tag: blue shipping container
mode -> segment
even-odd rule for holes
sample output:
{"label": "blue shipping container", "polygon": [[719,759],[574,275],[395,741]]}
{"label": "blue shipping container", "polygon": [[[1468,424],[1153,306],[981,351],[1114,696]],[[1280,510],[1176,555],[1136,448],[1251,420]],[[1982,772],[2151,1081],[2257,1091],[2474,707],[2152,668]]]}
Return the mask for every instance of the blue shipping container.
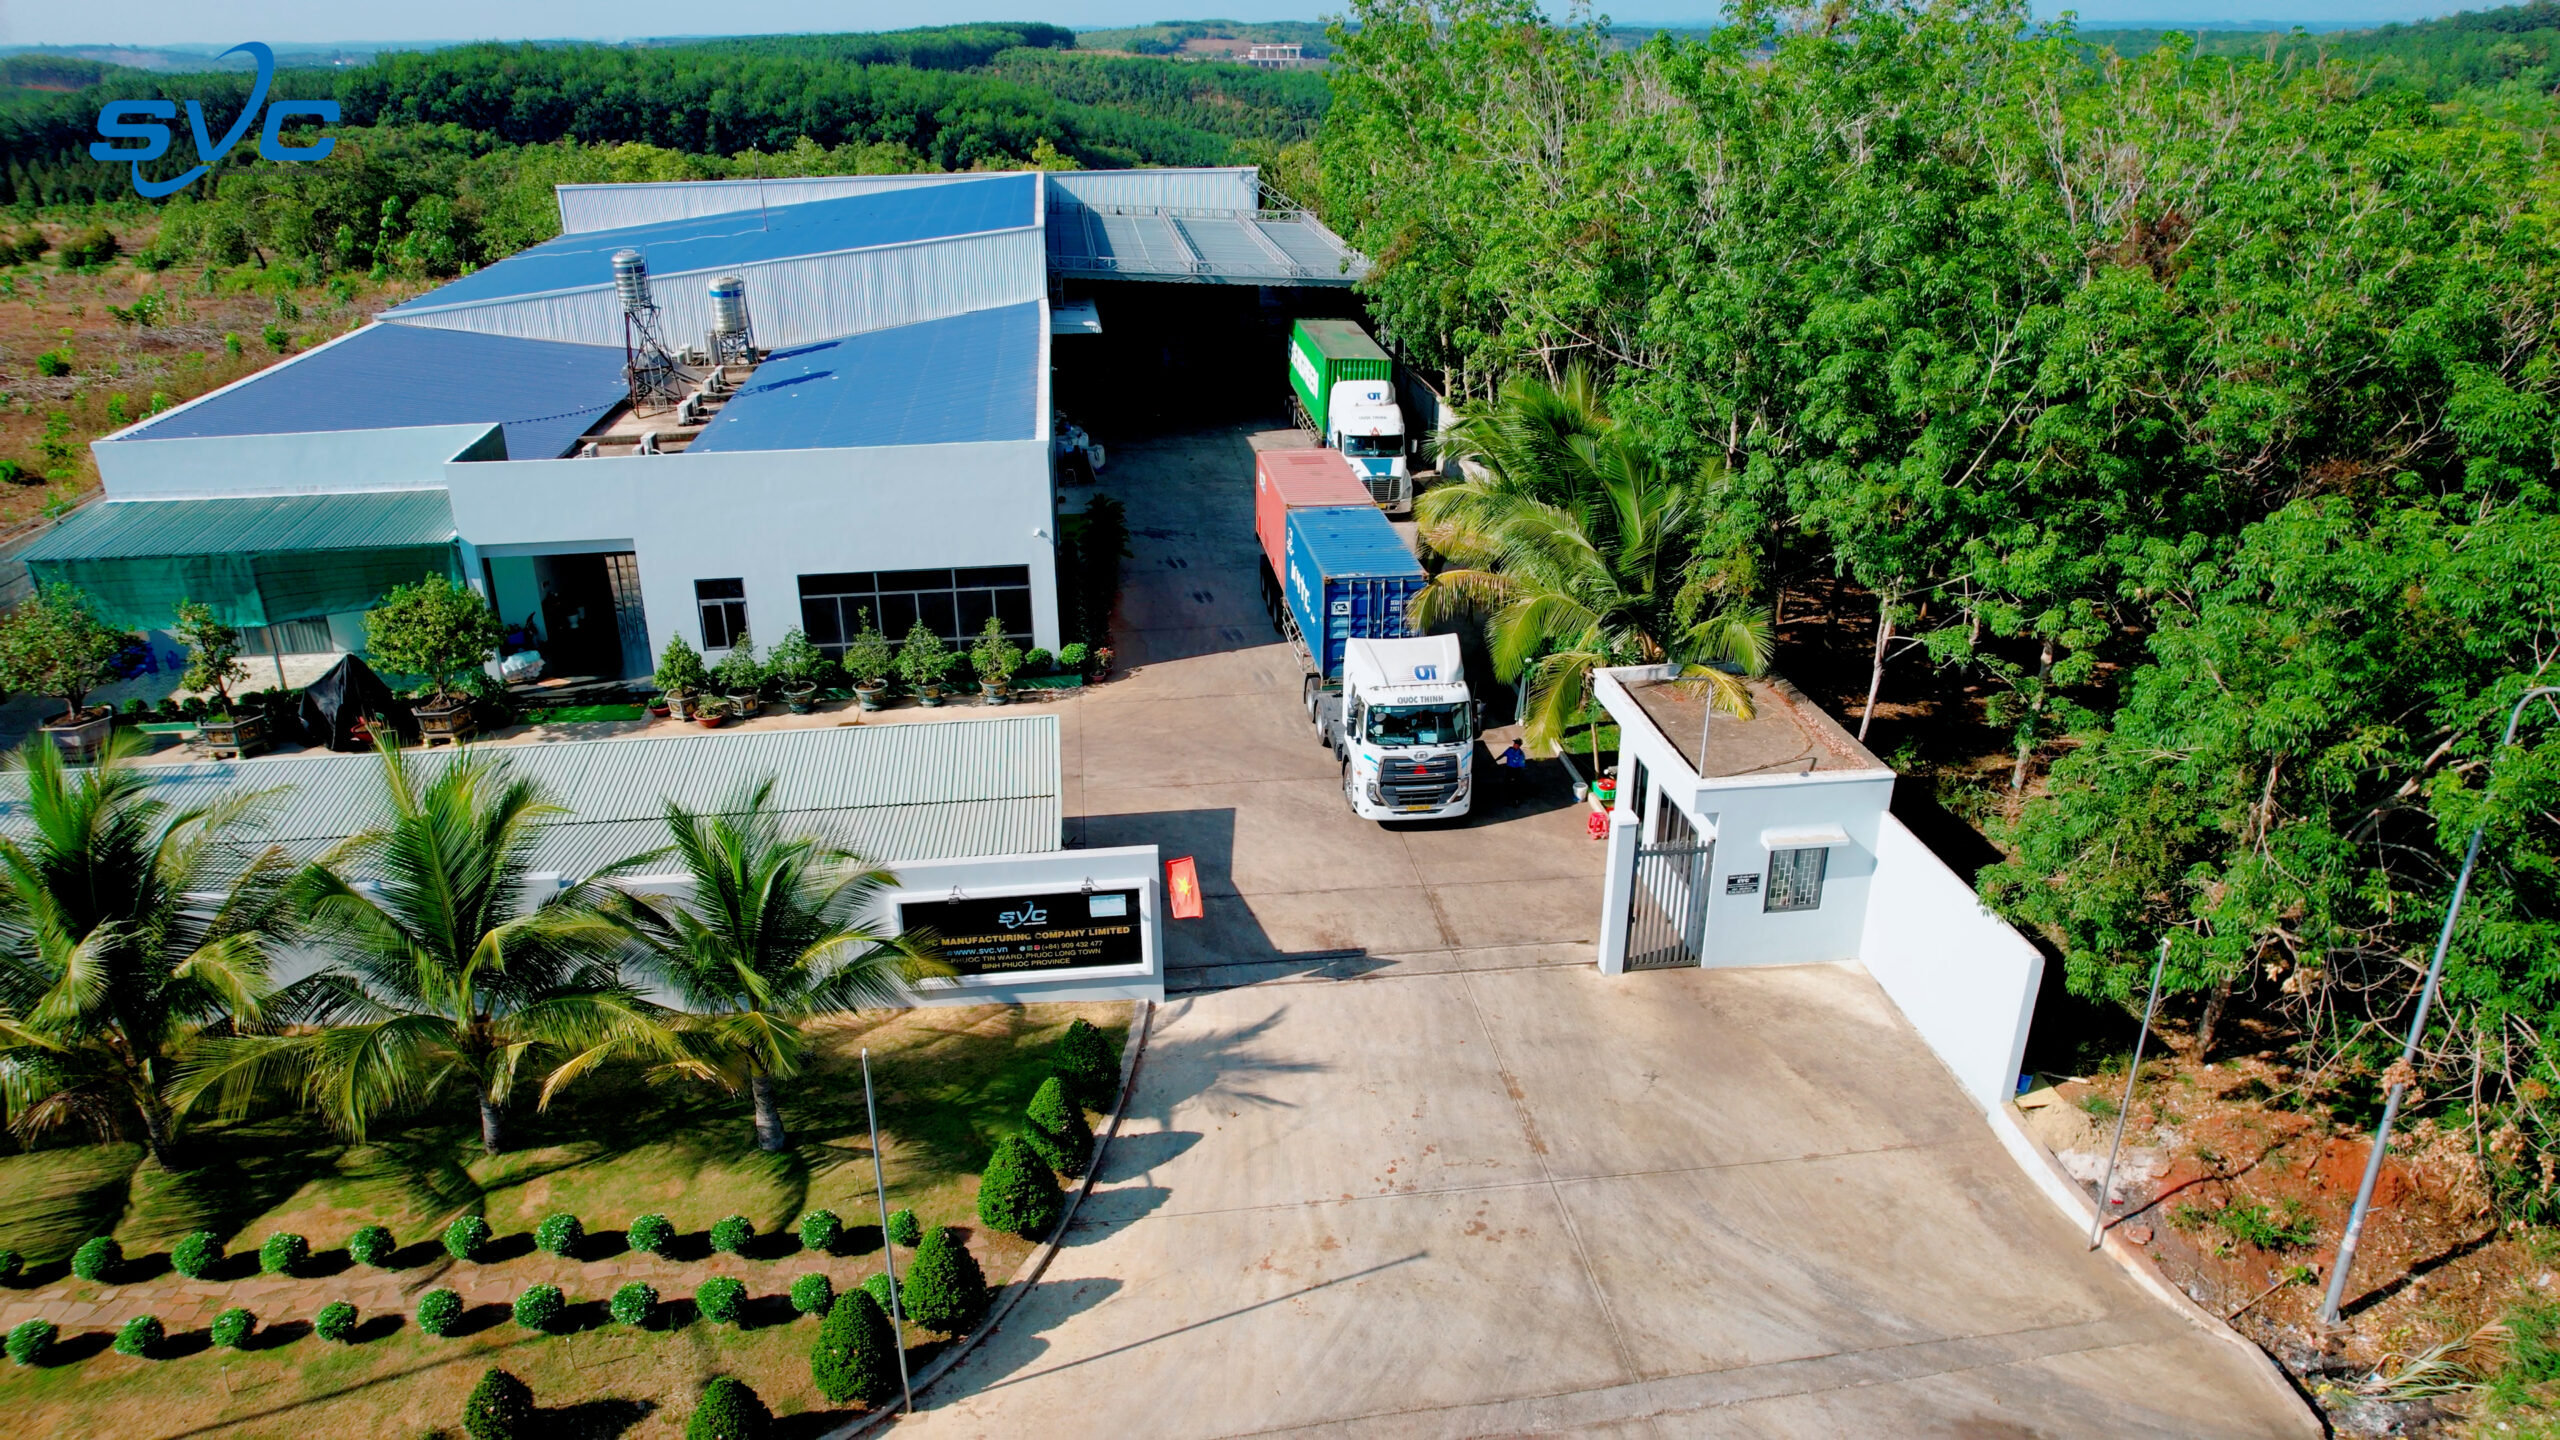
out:
{"label": "blue shipping container", "polygon": [[1346,643],[1352,639],[1400,638],[1414,633],[1407,624],[1407,604],[1429,579],[1388,520],[1372,505],[1294,509],[1287,514],[1284,587],[1288,606],[1324,681],[1338,680]]}

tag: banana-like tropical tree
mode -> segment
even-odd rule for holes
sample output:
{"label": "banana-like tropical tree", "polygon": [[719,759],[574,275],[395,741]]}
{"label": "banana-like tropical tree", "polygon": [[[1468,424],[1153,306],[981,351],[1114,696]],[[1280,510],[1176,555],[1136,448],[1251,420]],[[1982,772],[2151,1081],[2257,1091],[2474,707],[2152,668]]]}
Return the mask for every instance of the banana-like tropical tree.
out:
{"label": "banana-like tropical tree", "polygon": [[265,794],[240,790],[187,809],[158,798],[133,761],[140,746],[119,735],[94,766],[74,771],[41,735],[20,750],[13,764],[24,790],[23,833],[0,841],[0,1098],[20,1139],[75,1125],[103,1137],[139,1133],[155,1162],[174,1169],[176,1064],[200,1036],[258,1024],[272,998],[266,943],[292,932],[287,890],[298,867],[280,848],[257,849],[241,862]]}
{"label": "banana-like tropical tree", "polygon": [[[885,933],[872,923],[895,877],[854,855],[810,837],[785,835],[773,802],[774,780],[766,778],[719,812],[696,812],[669,801],[664,812],[672,843],[615,867],[623,872],[672,860],[684,878],[681,895],[628,894],[612,910],[641,944],[637,968],[681,1000],[688,1014],[679,1021],[685,1054],[667,1067],[752,1095],[757,1146],[779,1152],[788,1144],[780,1106],[780,1087],[800,1072],[813,1042],[804,1022],[814,1014],[906,1004],[911,981],[948,972],[928,932]],[[590,1061],[579,1061],[554,1072],[553,1086],[569,1083]]]}
{"label": "banana-like tropical tree", "polygon": [[[1523,733],[1531,745],[1554,745],[1594,700],[1594,672],[1612,665],[1678,663],[1681,681],[1727,712],[1747,719],[1753,712],[1746,677],[1764,673],[1775,641],[1767,612],[1717,600],[1717,575],[1698,564],[1693,545],[1715,475],[1676,483],[1607,419],[1587,374],[1575,367],[1557,388],[1533,380],[1512,382],[1492,405],[1466,413],[1444,433],[1444,453],[1468,459],[1469,479],[1428,490],[1417,503],[1419,526],[1432,547],[1453,562],[1414,597],[1411,619],[1424,629],[1463,613],[1482,618],[1497,673],[1504,680],[1530,679]],[[1597,752],[1597,716],[1592,716],[1592,747]]]}
{"label": "banana-like tropical tree", "polygon": [[424,1106],[456,1086],[476,1100],[484,1150],[505,1150],[511,1101],[518,1082],[548,1064],[590,1068],[606,1054],[666,1057],[675,1052],[663,1011],[645,1000],[621,973],[629,933],[603,911],[611,890],[598,876],[556,891],[533,881],[537,829],[562,811],[502,762],[468,750],[420,765],[388,742],[380,753],[387,819],[339,844],[301,874],[294,891],[310,941],[333,959],[291,1011],[270,1016],[297,1024],[294,1034],[237,1037],[208,1043],[182,1088],[189,1104],[212,1096],[224,1109],[240,1109],[279,1087],[293,1087],[345,1136],[360,1140],[374,1120]]}

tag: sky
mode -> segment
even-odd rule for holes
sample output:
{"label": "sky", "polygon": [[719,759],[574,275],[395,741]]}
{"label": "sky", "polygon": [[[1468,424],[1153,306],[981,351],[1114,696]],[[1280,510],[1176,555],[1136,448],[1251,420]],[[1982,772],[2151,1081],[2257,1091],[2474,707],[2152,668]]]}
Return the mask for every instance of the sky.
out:
{"label": "sky", "polygon": [[[1080,28],[1152,22],[1184,11],[1172,0],[977,0],[953,10],[867,0],[737,0],[710,7],[693,0],[405,0],[72,0],[0,0],[0,44],[230,44],[253,38],[273,45],[543,38],[625,39],[634,37],[887,29],[979,19],[1038,19]],[[2324,21],[2378,22],[2422,18],[2479,5],[2397,0],[2077,0],[2082,22],[2162,24],[2263,20],[2279,25]],[[1320,0],[1212,0],[1203,10],[1236,20],[1316,19],[1349,7]],[[1604,0],[1599,7],[1623,23],[1695,22],[1714,13],[1713,3],[1682,0]],[[2035,0],[2039,16],[2064,8],[2050,0]]]}

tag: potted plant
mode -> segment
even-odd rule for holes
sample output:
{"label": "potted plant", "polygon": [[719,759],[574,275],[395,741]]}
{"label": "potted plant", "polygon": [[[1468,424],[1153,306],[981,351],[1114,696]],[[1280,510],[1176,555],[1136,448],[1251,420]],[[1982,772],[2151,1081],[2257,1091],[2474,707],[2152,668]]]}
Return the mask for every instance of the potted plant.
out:
{"label": "potted plant", "polygon": [[686,718],[693,700],[710,690],[712,677],[700,654],[680,634],[671,638],[663,652],[653,678],[667,704],[667,712],[679,719]]}
{"label": "potted plant", "polygon": [[921,706],[934,707],[941,705],[943,682],[956,659],[939,635],[927,628],[919,617],[913,624],[899,650],[896,663],[901,676],[915,693]]}
{"label": "potted plant", "polygon": [[718,729],[730,716],[735,706],[727,699],[719,695],[705,695],[694,699],[691,708],[693,717],[706,729]]}
{"label": "potted plant", "polygon": [[0,688],[48,695],[64,700],[65,713],[41,727],[71,760],[92,760],[113,732],[114,707],[85,705],[89,693],[106,684],[138,675],[148,654],[141,636],[111,627],[92,612],[84,595],[71,585],[47,584],[0,619]]}
{"label": "potted plant", "polygon": [[1009,684],[1022,659],[1022,651],[1007,639],[1001,617],[990,615],[971,648],[971,660],[986,704],[1007,704]]}
{"label": "potted plant", "polygon": [[209,604],[183,600],[177,607],[173,634],[188,650],[189,660],[180,682],[187,689],[212,692],[215,699],[200,730],[206,746],[217,758],[246,757],[262,752],[268,745],[268,718],[261,706],[234,702],[228,687],[249,677],[248,668],[238,659],[242,646],[238,630],[220,621]]}
{"label": "potted plant", "polygon": [[760,712],[763,703],[761,688],[766,675],[765,667],[758,661],[750,634],[742,631],[729,651],[713,669],[714,678],[720,691],[729,701],[733,713],[740,719],[751,717]]}
{"label": "potted plant", "polygon": [[396,588],[365,616],[368,647],[376,662],[397,672],[425,678],[430,691],[415,712],[422,737],[427,744],[466,739],[472,731],[471,694],[460,682],[464,673],[485,667],[494,656],[503,628],[484,600],[473,589],[441,576],[429,576],[417,583]]}
{"label": "potted plant", "polygon": [[787,631],[768,658],[767,670],[778,684],[789,712],[793,714],[811,714],[822,675],[829,666],[828,658],[806,636],[802,629],[794,627]]}
{"label": "potted plant", "polygon": [[863,710],[876,711],[882,708],[889,678],[896,663],[890,642],[871,622],[870,611],[866,608],[860,612],[860,631],[845,648],[842,665],[852,679],[858,703]]}

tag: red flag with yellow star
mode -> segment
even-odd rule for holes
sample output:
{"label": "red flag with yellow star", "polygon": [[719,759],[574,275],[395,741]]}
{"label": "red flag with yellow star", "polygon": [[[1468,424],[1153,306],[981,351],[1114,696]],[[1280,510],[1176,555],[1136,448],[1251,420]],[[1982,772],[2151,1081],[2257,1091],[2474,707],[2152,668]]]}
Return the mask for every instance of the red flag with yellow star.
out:
{"label": "red flag with yellow star", "polygon": [[1203,917],[1203,906],[1193,857],[1182,857],[1166,862],[1172,916],[1179,919],[1196,919]]}

